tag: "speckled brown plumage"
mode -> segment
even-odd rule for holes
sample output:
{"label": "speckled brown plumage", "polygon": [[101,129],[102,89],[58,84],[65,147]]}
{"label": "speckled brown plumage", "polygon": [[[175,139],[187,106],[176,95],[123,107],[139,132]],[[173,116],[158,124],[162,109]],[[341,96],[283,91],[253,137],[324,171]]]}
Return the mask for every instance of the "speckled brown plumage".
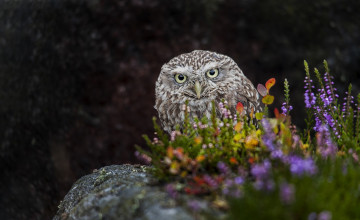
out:
{"label": "speckled brown plumage", "polygon": [[[259,100],[259,94],[251,82],[246,77],[236,63],[230,57],[213,52],[200,50],[196,50],[189,53],[182,54],[172,59],[167,63],[162,66],[160,74],[157,81],[155,90],[156,96],[155,108],[158,112],[161,123],[164,130],[170,133],[178,123],[181,126],[184,120],[184,114],[183,107],[187,99],[189,103],[190,113],[190,119],[196,117],[201,118],[204,116],[210,117],[212,99],[216,104],[218,116],[219,114],[218,103],[223,99],[227,101],[229,107],[232,114],[234,114],[237,102],[242,102],[246,114],[250,113],[253,107],[255,112],[263,110]],[[218,69],[218,77],[211,78],[205,73],[212,69]],[[178,83],[175,79],[175,74],[181,74],[186,77],[185,83]],[[195,87],[196,82],[201,89],[201,93],[197,93]]]}

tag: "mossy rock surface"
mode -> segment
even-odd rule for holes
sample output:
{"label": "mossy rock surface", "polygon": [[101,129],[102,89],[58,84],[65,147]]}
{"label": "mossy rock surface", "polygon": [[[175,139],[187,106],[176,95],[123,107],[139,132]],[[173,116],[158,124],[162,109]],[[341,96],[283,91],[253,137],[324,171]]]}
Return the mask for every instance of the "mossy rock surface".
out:
{"label": "mossy rock surface", "polygon": [[162,220],[175,219],[183,220],[192,219],[208,219],[209,216],[217,216],[216,219],[223,217],[223,213],[214,209],[209,206],[210,203],[204,198],[196,198],[203,206],[203,211],[195,214],[192,210],[187,207],[186,202],[195,198],[187,195],[180,195],[181,199],[176,201],[168,196],[164,190],[164,186],[156,181],[148,171],[146,166],[134,165],[112,165],[97,170],[92,173],[81,178],[75,183],[60,204],[58,211],[53,220],[78,219],[135,219],[139,220],[152,219]]}

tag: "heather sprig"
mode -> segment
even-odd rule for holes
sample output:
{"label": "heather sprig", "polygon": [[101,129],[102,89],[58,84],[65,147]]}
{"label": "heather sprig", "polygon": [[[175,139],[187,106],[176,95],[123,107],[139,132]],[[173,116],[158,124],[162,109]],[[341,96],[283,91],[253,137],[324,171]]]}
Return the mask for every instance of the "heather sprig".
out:
{"label": "heather sprig", "polygon": [[316,104],[316,97],[313,91],[315,88],[314,84],[313,86],[313,81],[310,77],[310,73],[308,64],[304,59],[305,72],[306,74],[304,82],[305,83],[304,90],[305,88],[304,96],[305,104],[305,108],[307,116],[305,120],[306,126],[306,128],[304,132],[304,136],[306,137],[306,141],[310,143],[310,136],[314,121],[314,114],[315,114],[313,106]]}
{"label": "heather sprig", "polygon": [[282,110],[282,114],[287,115],[289,115],[291,110],[294,108],[290,105],[290,96],[289,92],[290,94],[289,84],[286,78],[285,77],[284,84],[284,93],[285,101],[282,105],[281,110]]}
{"label": "heather sprig", "polygon": [[[307,114],[308,116],[306,120],[307,126],[306,130],[303,132],[306,134],[308,143],[310,140],[310,134],[311,132],[309,128],[312,127],[315,132],[319,132],[323,125],[327,125],[332,139],[336,142],[338,146],[346,146],[346,148],[356,148],[359,143],[357,128],[357,110],[354,111],[354,105],[356,109],[356,105],[354,102],[354,98],[351,94],[352,88],[351,84],[350,84],[341,108],[338,101],[339,95],[335,92],[337,91],[334,85],[333,78],[329,73],[330,70],[326,61],[324,63],[325,72],[322,78],[318,69],[314,67],[314,72],[317,79],[317,90],[311,79],[308,65],[305,60],[305,89],[304,95],[305,99],[305,106],[307,109]],[[313,93],[314,89],[317,93]]]}
{"label": "heather sprig", "polygon": [[356,143],[359,143],[360,135],[360,92],[357,96],[357,100],[356,113],[357,111],[356,115],[356,119],[355,132],[356,135],[355,140]]}
{"label": "heather sprig", "polygon": [[[333,131],[336,137],[339,138],[339,126],[336,120],[336,116],[339,116],[336,113],[338,108],[336,107],[337,99],[335,98],[335,94],[333,94],[332,86],[332,82],[328,72],[327,72],[325,72],[323,80],[318,69],[314,67],[314,71],[319,84],[319,88],[317,89],[318,93],[316,94],[317,98],[316,105],[312,108],[314,108],[315,122],[314,131],[318,131],[321,125],[325,123],[329,125]],[[327,70],[328,71],[327,64],[325,61],[324,64]]]}

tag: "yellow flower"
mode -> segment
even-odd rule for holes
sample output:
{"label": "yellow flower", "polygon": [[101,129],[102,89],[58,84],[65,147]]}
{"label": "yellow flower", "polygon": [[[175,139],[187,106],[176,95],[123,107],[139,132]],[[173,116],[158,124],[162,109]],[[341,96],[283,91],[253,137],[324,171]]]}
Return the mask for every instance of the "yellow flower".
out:
{"label": "yellow flower", "polygon": [[237,132],[241,132],[240,131],[242,128],[242,124],[243,123],[239,122],[234,126],[234,130]]}
{"label": "yellow flower", "polygon": [[202,137],[198,136],[194,138],[194,140],[195,144],[201,144],[202,142]]}
{"label": "yellow flower", "polygon": [[301,147],[302,150],[305,150],[309,148],[309,144],[302,144]]}
{"label": "yellow flower", "polygon": [[263,132],[259,129],[257,130],[256,131],[256,137],[260,137],[262,133]]}
{"label": "yellow flower", "polygon": [[221,209],[226,210],[230,207],[229,206],[226,200],[218,198],[211,204],[217,208]]}
{"label": "yellow flower", "polygon": [[247,136],[245,140],[245,147],[248,149],[254,149],[254,147],[258,146],[259,142],[258,138],[254,135],[253,134],[248,136]]}
{"label": "yellow flower", "polygon": [[340,151],[337,152],[337,156],[344,156],[346,153],[345,152],[340,150]]}
{"label": "yellow flower", "polygon": [[205,156],[203,155],[198,155],[196,158],[197,163],[198,162],[202,162],[205,158]]}
{"label": "yellow flower", "polygon": [[242,135],[239,133],[237,133],[233,138],[233,139],[235,142],[239,142],[242,138]]}
{"label": "yellow flower", "polygon": [[184,178],[187,174],[187,171],[182,171],[180,175],[180,176]]}
{"label": "yellow flower", "polygon": [[176,161],[173,161],[170,166],[169,172],[172,174],[176,174],[178,173],[180,168],[180,164]]}

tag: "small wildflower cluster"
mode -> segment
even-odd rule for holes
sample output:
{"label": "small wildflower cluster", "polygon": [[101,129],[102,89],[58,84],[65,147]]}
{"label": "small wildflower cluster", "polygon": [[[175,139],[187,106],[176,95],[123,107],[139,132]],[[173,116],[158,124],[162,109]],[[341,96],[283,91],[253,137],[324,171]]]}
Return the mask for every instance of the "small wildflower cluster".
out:
{"label": "small wildflower cluster", "polygon": [[[155,136],[152,140],[145,136],[150,151],[146,151],[138,146],[136,155],[139,159],[153,165],[151,169],[158,178],[166,182],[165,189],[171,198],[178,199],[181,193],[193,195],[210,195],[214,207],[229,210],[229,219],[266,219],[271,215],[275,219],[330,219],[345,215],[352,219],[360,218],[360,211],[355,207],[360,201],[358,184],[360,180],[359,151],[359,109],[352,109],[353,100],[350,87],[342,110],[338,102],[338,96],[325,61],[326,72],[323,79],[315,68],[319,86],[315,85],[310,76],[307,63],[305,61],[305,107],[308,113],[306,121],[308,125],[302,135],[291,122],[290,113],[292,109],[289,94],[289,83],[285,79],[284,86],[285,98],[281,108],[281,114],[275,107],[273,119],[268,117],[269,106],[274,102],[274,96],[270,95],[270,88],[275,85],[275,78],[270,79],[264,85],[258,84],[257,89],[265,106],[264,112],[246,115],[242,103],[236,105],[236,114],[232,114],[225,102],[213,104],[211,117],[190,120],[187,104],[183,107],[185,118],[183,128],[171,132],[170,137],[161,130],[154,117]],[[204,208],[200,201],[192,200],[187,202],[191,211],[198,212]],[[346,198],[346,206],[334,198]],[[215,108],[221,112],[221,118],[217,117]],[[333,205],[326,205],[330,200]]]}
{"label": "small wildflower cluster", "polygon": [[[310,74],[307,62],[305,61],[306,78],[304,79],[305,85],[305,103],[307,108],[312,108],[315,119],[315,126],[313,127],[315,131],[319,131],[321,125],[325,123],[329,125],[329,127],[333,130],[335,135],[339,137],[339,133],[337,125],[337,120],[335,117],[334,111],[337,107],[337,102],[338,94],[336,94],[336,88],[333,88],[334,83],[332,81],[332,77],[328,74],[328,68],[322,79],[319,72],[315,67],[314,73],[315,72],[317,78],[319,83],[319,87],[317,90],[317,97],[314,96],[313,90],[315,90],[312,79],[310,78]],[[325,61],[324,65],[327,67],[327,63]]]}
{"label": "small wildflower cluster", "polygon": [[290,98],[289,94],[290,90],[289,89],[289,85],[287,79],[285,79],[284,84],[284,88],[285,102],[282,103],[282,107],[281,108],[282,112],[285,116],[290,114],[290,111],[294,108],[289,104],[290,102]]}
{"label": "small wildflower cluster", "polygon": [[[326,125],[329,129],[330,136],[336,141],[339,146],[355,147],[355,146],[359,145],[359,121],[358,117],[360,110],[359,108],[360,96],[358,96],[358,103],[354,103],[354,98],[351,94],[352,86],[350,85],[341,107],[339,103],[339,95],[337,94],[337,90],[334,86],[333,78],[329,73],[328,63],[324,61],[325,72],[322,78],[319,71],[315,67],[314,72],[317,79],[317,86],[311,78],[308,63],[304,61],[306,76],[304,81],[305,83],[305,91],[304,95],[305,101],[305,106],[307,110],[308,117],[306,121],[307,123],[307,135],[311,133],[310,129],[313,128],[314,131],[319,132],[324,129],[322,125]],[[356,121],[356,126],[353,125]],[[316,95],[313,93],[317,91]],[[315,123],[312,123],[314,119]]]}

